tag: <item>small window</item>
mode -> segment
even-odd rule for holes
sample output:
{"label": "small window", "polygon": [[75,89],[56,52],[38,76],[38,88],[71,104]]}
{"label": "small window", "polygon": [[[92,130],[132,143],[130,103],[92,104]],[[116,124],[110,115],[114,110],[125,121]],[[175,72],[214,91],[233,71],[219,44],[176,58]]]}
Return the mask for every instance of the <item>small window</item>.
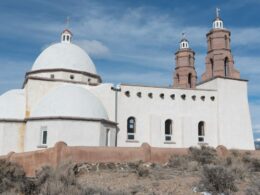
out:
{"label": "small window", "polygon": [[56,78],[55,77],[54,74],[51,74],[50,77],[52,79]]}
{"label": "small window", "polygon": [[182,94],[181,97],[184,101],[186,99],[186,95],[184,94]]}
{"label": "small window", "polygon": [[205,132],[205,122],[204,121],[200,121],[198,125],[198,142],[204,142]]}
{"label": "small window", "polygon": [[67,35],[67,41],[69,41],[69,35]]}
{"label": "small window", "polygon": [[192,97],[192,100],[196,101],[194,100],[196,100],[196,96],[194,94]]}
{"label": "small window", "polygon": [[74,79],[74,75],[70,75],[70,79],[73,80]]}
{"label": "small window", "polygon": [[161,100],[162,99],[164,99],[164,94],[162,92],[160,95]]}
{"label": "small window", "polygon": [[135,138],[136,126],[136,122],[134,117],[129,117],[127,120],[127,139],[130,140],[134,140]]}
{"label": "small window", "polygon": [[201,96],[201,100],[204,101],[205,101],[205,96]]}
{"label": "small window", "polygon": [[105,145],[108,146],[110,146],[110,129],[106,129],[106,141]]}
{"label": "small window", "polygon": [[40,144],[42,145],[46,145],[47,143],[47,138],[48,134],[47,127],[46,126],[42,126],[41,128],[40,141],[41,139]]}
{"label": "small window", "polygon": [[65,34],[63,37],[63,41],[65,41],[66,37],[65,39]]}
{"label": "small window", "polygon": [[175,94],[173,94],[171,95],[170,96],[173,101],[175,98]]}
{"label": "small window", "polygon": [[137,95],[140,99],[142,95],[141,92],[138,92]]}
{"label": "small window", "polygon": [[152,93],[148,93],[148,96],[149,98],[153,98],[153,94]]}
{"label": "small window", "polygon": [[130,91],[125,91],[125,95],[128,97],[130,97]]}
{"label": "small window", "polygon": [[165,141],[172,141],[172,120],[171,119],[167,119],[165,122]]}
{"label": "small window", "polygon": [[213,101],[216,99],[214,98],[216,97],[212,96],[209,98]]}

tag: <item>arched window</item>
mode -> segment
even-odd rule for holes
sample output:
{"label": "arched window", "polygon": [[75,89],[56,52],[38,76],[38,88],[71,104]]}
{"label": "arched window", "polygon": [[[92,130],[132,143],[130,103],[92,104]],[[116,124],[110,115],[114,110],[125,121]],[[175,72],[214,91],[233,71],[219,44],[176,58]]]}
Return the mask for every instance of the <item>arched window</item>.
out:
{"label": "arched window", "polygon": [[180,81],[179,74],[177,74],[177,81],[179,84]]}
{"label": "arched window", "polygon": [[200,121],[198,125],[198,141],[200,142],[204,142],[205,132],[205,122],[204,121]]}
{"label": "arched window", "polygon": [[188,82],[189,88],[192,88],[192,74],[190,72],[188,75]]}
{"label": "arched window", "polygon": [[135,139],[136,125],[136,121],[134,117],[129,117],[127,120],[127,139],[129,140],[133,140]]}
{"label": "arched window", "polygon": [[165,141],[172,141],[172,120],[168,119],[165,121]]}
{"label": "arched window", "polygon": [[192,65],[192,57],[193,56],[189,55],[189,65]]}
{"label": "arched window", "polygon": [[228,66],[228,58],[226,57],[224,61],[224,76],[227,77],[229,73]]}
{"label": "arched window", "polygon": [[211,67],[212,77],[214,77],[214,64],[213,59],[210,59]]}

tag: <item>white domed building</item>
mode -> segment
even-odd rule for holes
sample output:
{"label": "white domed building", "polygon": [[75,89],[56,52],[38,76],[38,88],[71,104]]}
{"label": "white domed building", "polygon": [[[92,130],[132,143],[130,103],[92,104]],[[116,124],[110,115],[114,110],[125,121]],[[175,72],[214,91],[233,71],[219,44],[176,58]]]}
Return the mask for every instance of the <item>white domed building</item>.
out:
{"label": "white domed building", "polygon": [[85,51],[72,43],[72,33],[66,29],[61,35],[61,42],[52,45],[47,48],[38,56],[33,65],[31,71],[27,72],[22,89],[11,90],[0,96],[0,154],[6,154],[12,151],[17,152],[30,151],[54,146],[59,141],[65,142],[70,146],[118,146],[137,147],[147,143],[154,147],[179,148],[187,148],[191,146],[206,145],[216,147],[220,145],[235,149],[254,149],[254,145],[247,93],[247,80],[241,79],[240,74],[235,68],[234,62],[230,47],[230,31],[224,28],[223,22],[217,15],[212,28],[207,35],[208,51],[206,57],[206,69],[199,83],[195,66],[195,52],[191,49],[188,39],[183,37],[180,43],[180,48],[175,54],[176,65],[174,73],[172,87],[161,87],[125,84],[121,84],[116,87],[112,84],[102,82],[101,78],[97,73],[95,65]]}

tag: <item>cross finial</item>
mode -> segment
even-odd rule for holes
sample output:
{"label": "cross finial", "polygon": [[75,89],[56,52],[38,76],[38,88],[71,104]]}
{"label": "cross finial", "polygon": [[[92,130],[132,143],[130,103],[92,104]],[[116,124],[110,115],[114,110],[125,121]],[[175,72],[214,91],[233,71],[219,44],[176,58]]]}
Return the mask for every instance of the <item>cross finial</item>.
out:
{"label": "cross finial", "polygon": [[182,39],[185,39],[186,35],[185,37],[185,32],[182,32]]}
{"label": "cross finial", "polygon": [[216,8],[216,17],[219,18],[220,12],[220,8]]}
{"label": "cross finial", "polygon": [[66,21],[66,28],[69,28],[70,18],[71,17],[67,16]]}

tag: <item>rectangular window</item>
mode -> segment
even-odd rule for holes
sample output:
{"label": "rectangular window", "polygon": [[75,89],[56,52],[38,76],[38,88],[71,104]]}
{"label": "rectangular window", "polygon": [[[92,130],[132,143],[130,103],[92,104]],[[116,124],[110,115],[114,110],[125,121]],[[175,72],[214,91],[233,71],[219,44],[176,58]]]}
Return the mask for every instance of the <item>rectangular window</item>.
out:
{"label": "rectangular window", "polygon": [[42,145],[46,145],[47,143],[47,139],[48,135],[47,126],[42,126],[41,128],[40,143]]}
{"label": "rectangular window", "polygon": [[43,145],[47,144],[47,131],[43,131],[43,135],[42,144],[45,144]]}

